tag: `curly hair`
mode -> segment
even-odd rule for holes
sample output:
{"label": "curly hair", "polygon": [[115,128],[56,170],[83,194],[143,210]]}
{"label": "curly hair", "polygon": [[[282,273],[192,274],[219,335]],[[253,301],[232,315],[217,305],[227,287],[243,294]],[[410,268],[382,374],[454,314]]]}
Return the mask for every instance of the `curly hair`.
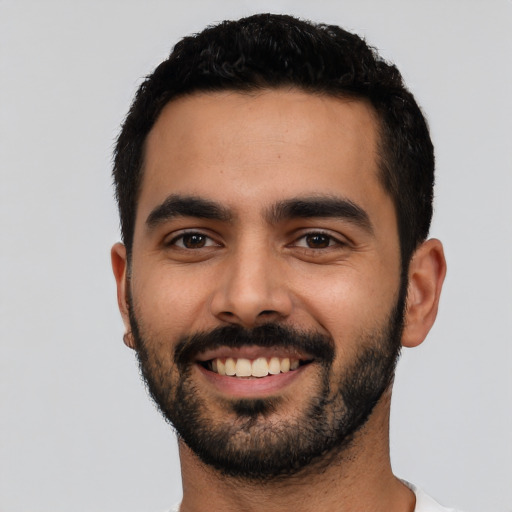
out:
{"label": "curly hair", "polygon": [[130,256],[132,245],[137,203],[143,170],[145,140],[165,105],[177,97],[194,93],[226,90],[249,91],[290,86],[311,93],[363,99],[372,105],[377,115],[379,134],[379,179],[393,200],[397,216],[402,265],[405,270],[415,249],[427,237],[431,222],[434,178],[434,153],[427,123],[413,96],[406,88],[398,68],[384,60],[360,37],[334,25],[316,24],[287,15],[259,14],[235,21],[225,21],[179,41],[170,54],[141,85],[122,127],[115,147],[113,174],[121,224],[122,239]]}

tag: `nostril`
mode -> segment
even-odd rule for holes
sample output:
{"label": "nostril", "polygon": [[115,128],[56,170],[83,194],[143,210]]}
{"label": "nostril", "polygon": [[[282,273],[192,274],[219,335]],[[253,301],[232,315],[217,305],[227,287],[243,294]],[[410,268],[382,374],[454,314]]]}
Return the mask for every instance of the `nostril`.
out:
{"label": "nostril", "polygon": [[264,316],[273,315],[277,314],[277,312],[273,310],[263,310],[265,311],[261,311],[258,316]]}

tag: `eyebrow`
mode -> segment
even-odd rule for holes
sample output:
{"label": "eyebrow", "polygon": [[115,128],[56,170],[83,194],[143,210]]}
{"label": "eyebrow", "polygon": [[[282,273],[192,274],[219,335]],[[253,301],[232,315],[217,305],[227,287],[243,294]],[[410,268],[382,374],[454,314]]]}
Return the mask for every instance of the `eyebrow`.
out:
{"label": "eyebrow", "polygon": [[193,196],[170,195],[164,202],[154,208],[146,219],[146,226],[151,229],[162,223],[173,219],[177,217],[191,217],[223,221],[227,222],[232,219],[232,214],[227,208],[215,202]]}
{"label": "eyebrow", "polygon": [[[369,233],[374,234],[373,226],[366,211],[349,199],[330,196],[314,196],[310,197],[293,198],[277,202],[269,208],[265,216],[269,223],[274,224],[295,218],[338,218],[347,220],[359,226]],[[233,213],[226,207],[216,202],[194,196],[183,196],[174,194],[167,197],[164,202],[154,208],[147,218],[146,223],[147,227],[152,229],[162,223],[178,217],[190,217],[222,221],[227,222],[233,220]]]}
{"label": "eyebrow", "polygon": [[281,201],[272,206],[266,215],[270,223],[277,223],[281,221],[296,218],[338,218],[347,220],[362,228],[369,233],[373,235],[374,230],[368,214],[364,209],[349,199],[330,196],[315,196],[311,197],[297,198]]}

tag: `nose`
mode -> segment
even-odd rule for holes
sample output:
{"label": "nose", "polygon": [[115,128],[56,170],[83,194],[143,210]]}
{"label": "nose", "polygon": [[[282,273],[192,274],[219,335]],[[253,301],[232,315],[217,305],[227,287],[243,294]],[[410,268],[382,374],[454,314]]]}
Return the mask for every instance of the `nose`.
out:
{"label": "nose", "polygon": [[289,316],[292,310],[292,297],[282,271],[278,256],[271,254],[271,251],[252,247],[246,247],[232,254],[225,263],[223,274],[219,276],[219,280],[211,301],[211,308],[213,315],[224,322],[250,328],[272,321],[282,320]]}

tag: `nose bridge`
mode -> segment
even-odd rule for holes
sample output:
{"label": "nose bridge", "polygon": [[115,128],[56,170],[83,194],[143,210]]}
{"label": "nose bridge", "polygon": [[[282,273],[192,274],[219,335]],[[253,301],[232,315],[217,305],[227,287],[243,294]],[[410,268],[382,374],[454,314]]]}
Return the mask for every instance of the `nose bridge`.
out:
{"label": "nose bridge", "polygon": [[291,311],[291,299],[284,283],[279,257],[272,248],[265,236],[247,236],[231,250],[227,259],[223,275],[218,284],[212,303],[213,313],[225,321],[239,323],[247,327],[272,319],[287,317]]}

